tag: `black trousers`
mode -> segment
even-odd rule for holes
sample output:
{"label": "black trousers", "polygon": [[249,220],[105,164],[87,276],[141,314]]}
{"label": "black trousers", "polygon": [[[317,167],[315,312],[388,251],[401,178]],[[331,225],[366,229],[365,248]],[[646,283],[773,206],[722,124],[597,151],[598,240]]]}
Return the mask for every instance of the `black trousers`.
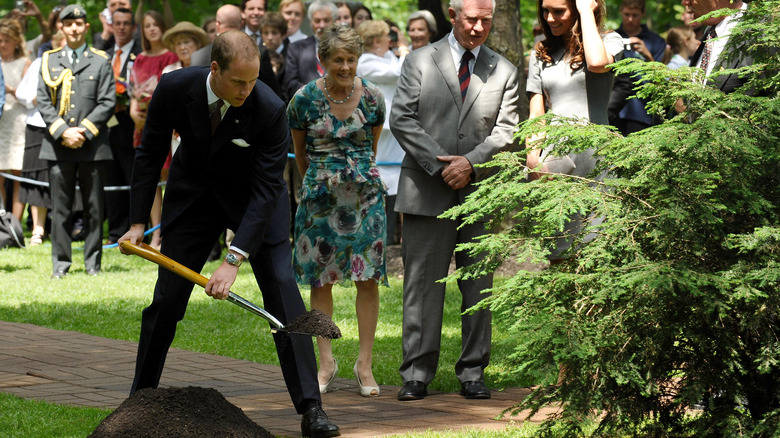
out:
{"label": "black trousers", "polygon": [[[135,376],[130,393],[147,387],[156,388],[159,384],[167,353],[174,338],[177,324],[184,316],[193,285],[188,281],[164,268],[160,268],[152,302],[142,313],[142,324],[136,364]],[[217,200],[212,195],[205,195],[188,208],[177,220],[163,228],[162,253],[197,272],[201,271],[212,248],[225,228],[232,226],[219,208]],[[263,243],[256,255],[250,256],[249,261],[263,296],[264,308],[285,324],[306,311],[295,280],[291,265],[291,245],[287,239],[277,242]],[[277,332],[274,336],[282,371],[289,394],[298,413],[303,413],[312,402],[320,402],[320,397],[312,337]],[[289,207],[287,193],[281,193],[271,227],[282,227],[286,230],[289,223]]]}
{"label": "black trousers", "polygon": [[[128,111],[123,111],[115,114],[120,124],[110,128],[109,136],[113,160],[109,162],[109,170],[106,177],[105,186],[129,186],[131,181],[135,151],[133,144],[134,123],[130,117]],[[115,242],[129,230],[129,190],[106,191],[106,215],[108,222],[108,239]]]}
{"label": "black trousers", "polygon": [[87,232],[85,240],[84,252],[85,268],[89,270],[100,270],[102,254],[102,229],[104,205],[105,202],[103,188],[107,164],[107,161],[81,162],[49,161],[50,190],[52,202],[51,219],[52,225],[51,229],[53,272],[68,271],[72,263],[71,239],[73,207],[76,195],[76,187],[78,182],[82,196],[84,221]]}

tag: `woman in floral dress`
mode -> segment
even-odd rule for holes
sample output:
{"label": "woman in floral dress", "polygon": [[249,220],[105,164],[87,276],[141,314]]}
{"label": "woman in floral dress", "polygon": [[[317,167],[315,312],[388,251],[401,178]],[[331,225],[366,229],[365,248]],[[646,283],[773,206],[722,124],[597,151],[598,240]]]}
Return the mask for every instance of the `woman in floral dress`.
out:
{"label": "woman in floral dress", "polygon": [[[379,308],[378,284],[387,285],[384,248],[386,235],[386,220],[384,208],[384,187],[375,164],[376,145],[385,119],[385,100],[378,87],[356,76],[357,63],[363,47],[360,37],[353,29],[342,26],[332,26],[325,30],[319,42],[319,56],[326,73],[325,77],[311,82],[297,92],[288,105],[288,115],[298,167],[303,178],[299,205],[295,219],[294,269],[298,283],[311,286],[311,307],[333,315],[332,284],[354,280],[357,290],[356,309],[359,331],[360,351],[353,370],[363,397],[378,396],[380,391],[371,371],[372,353]],[[319,378],[321,392],[327,392],[338,370],[329,339],[317,338],[320,360]]]}

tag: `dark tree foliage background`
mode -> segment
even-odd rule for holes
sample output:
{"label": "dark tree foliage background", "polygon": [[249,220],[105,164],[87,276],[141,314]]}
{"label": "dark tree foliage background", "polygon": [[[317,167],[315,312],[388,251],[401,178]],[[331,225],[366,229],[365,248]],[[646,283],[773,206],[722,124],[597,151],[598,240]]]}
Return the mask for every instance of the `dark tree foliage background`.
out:
{"label": "dark tree foliage background", "polygon": [[527,375],[542,384],[516,408],[536,410],[552,404],[561,409],[544,424],[539,434],[578,436],[771,437],[780,434],[780,174],[780,56],[780,1],[754,1],[728,44],[752,56],[756,63],[740,72],[750,79],[745,88],[728,95],[704,84],[701,69],[687,68],[671,71],[661,64],[621,61],[618,71],[641,72],[647,82],[638,93],[651,100],[650,110],[665,116],[678,98],[687,101],[687,112],[624,139],[611,128],[548,116],[522,124],[518,134],[522,139],[542,130],[547,132],[543,147],[555,145],[557,156],[594,147],[602,161],[591,179],[552,175],[530,183],[526,181],[525,152],[500,154],[491,164],[498,174],[480,184],[479,189],[464,205],[447,213],[451,217],[512,219],[515,226],[461,250],[489,253],[487,261],[457,274],[464,276],[494,269],[507,256],[544,263],[553,239],[573,215],[583,218],[588,232],[572,236],[575,243],[564,262],[537,272],[521,272],[496,288],[485,304],[494,310],[497,330],[509,331],[516,340],[513,368],[506,373]]}

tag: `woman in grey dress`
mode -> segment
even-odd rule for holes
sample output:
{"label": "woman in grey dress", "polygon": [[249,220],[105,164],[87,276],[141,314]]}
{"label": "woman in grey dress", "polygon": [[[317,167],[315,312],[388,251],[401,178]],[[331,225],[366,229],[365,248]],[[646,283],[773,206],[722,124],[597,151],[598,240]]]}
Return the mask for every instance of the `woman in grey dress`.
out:
{"label": "woman in grey dress", "polygon": [[[537,43],[530,57],[527,90],[530,100],[530,118],[539,117],[549,110],[557,115],[582,118],[598,124],[608,124],[607,107],[612,86],[613,75],[607,65],[612,64],[623,51],[621,36],[614,32],[603,32],[602,28],[606,13],[604,0],[538,0],[538,18],[543,30],[545,38]],[[527,154],[527,167],[545,172],[565,173],[585,177],[592,171],[596,163],[593,149],[567,156],[570,160],[545,161],[546,150],[534,149]],[[569,246],[568,240],[559,239],[558,247],[550,259],[554,259]],[[579,221],[572,221],[565,229],[566,234],[577,231]],[[540,174],[532,173],[531,178],[536,179]],[[527,141],[531,145],[535,138]]]}

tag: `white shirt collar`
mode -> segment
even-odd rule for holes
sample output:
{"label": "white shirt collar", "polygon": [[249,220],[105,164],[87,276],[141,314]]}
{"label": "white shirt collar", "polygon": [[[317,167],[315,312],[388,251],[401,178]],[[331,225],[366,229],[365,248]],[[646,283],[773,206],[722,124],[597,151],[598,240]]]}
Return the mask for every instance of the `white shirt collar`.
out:
{"label": "white shirt collar", "polygon": [[127,55],[131,52],[134,41],[132,38],[129,42],[122,46],[121,47],[115,44],[114,51],[115,55],[117,53],[120,48],[122,51],[122,56]]}
{"label": "white shirt collar", "polygon": [[[463,55],[467,50],[458,43],[455,37],[453,32],[450,32],[447,37],[456,71],[459,69],[461,60]],[[480,52],[481,46],[477,46],[477,47],[471,50],[471,51],[474,56],[469,63],[469,70],[473,73],[474,64]]]}
{"label": "white shirt collar", "polygon": [[[212,77],[212,73],[210,71],[206,79],[207,103],[210,108],[216,101],[220,99],[214,92],[211,87],[210,82],[210,78]],[[221,113],[223,118],[228,108],[231,106],[229,102],[222,98],[223,104],[221,109]]]}

